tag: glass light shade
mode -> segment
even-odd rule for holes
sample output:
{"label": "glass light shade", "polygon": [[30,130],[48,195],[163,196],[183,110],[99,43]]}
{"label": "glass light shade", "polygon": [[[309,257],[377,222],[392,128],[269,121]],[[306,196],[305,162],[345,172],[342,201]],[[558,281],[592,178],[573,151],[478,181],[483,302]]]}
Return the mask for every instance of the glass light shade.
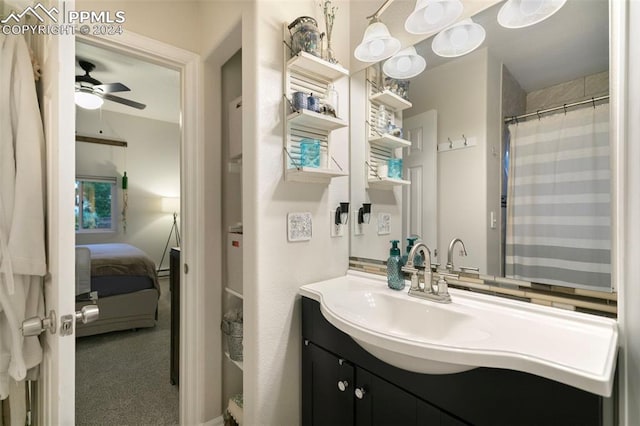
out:
{"label": "glass light shade", "polygon": [[417,54],[415,47],[411,46],[402,50],[386,61],[383,65],[383,72],[388,76],[397,79],[406,79],[414,77],[421,73],[426,67],[426,60],[421,56]]}
{"label": "glass light shade", "polygon": [[405,28],[407,32],[414,34],[424,34],[437,32],[455,22],[461,15],[463,11],[463,6],[460,0],[417,0],[415,8],[405,22]]}
{"label": "glass light shade", "polygon": [[432,48],[434,53],[442,57],[458,57],[470,53],[482,44],[486,36],[486,32],[482,26],[474,22],[470,19],[466,19],[448,28],[437,34],[432,43]]}
{"label": "glass light shade", "polygon": [[89,109],[91,110],[100,108],[104,102],[102,98],[98,96],[88,92],[82,91],[76,91],[74,95],[75,100],[75,104],[85,109]]}
{"label": "glass light shade", "polygon": [[566,2],[566,0],[508,0],[501,8],[498,14],[497,19],[499,24],[504,27],[513,29],[522,28],[536,24],[548,18],[557,12]]}
{"label": "glass light shade", "polygon": [[375,62],[389,58],[399,51],[401,46],[400,41],[392,37],[387,27],[381,22],[372,22],[367,28],[364,34],[362,42],[356,48],[354,52],[355,58],[363,62]]}

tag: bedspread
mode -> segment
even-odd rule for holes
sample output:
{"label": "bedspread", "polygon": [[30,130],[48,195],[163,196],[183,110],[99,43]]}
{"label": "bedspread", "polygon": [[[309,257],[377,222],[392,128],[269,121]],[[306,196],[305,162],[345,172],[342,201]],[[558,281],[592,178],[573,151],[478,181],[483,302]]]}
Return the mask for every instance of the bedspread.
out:
{"label": "bedspread", "polygon": [[154,263],[145,252],[129,244],[117,243],[111,243],[107,244],[96,244],[80,245],[77,247],[87,247],[91,252],[91,273],[92,277],[105,276],[148,276],[153,282],[155,288],[160,292],[156,268]]}

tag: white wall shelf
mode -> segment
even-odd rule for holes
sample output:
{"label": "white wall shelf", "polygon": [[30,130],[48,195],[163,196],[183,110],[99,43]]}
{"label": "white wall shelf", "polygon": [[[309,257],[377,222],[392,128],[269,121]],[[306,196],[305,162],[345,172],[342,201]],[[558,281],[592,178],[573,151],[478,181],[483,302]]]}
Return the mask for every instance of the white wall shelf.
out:
{"label": "white wall shelf", "polygon": [[[331,168],[334,163],[338,164],[332,154],[334,150],[334,144],[347,140],[348,136],[336,138],[333,132],[337,130],[346,128],[349,124],[347,120],[304,108],[295,111],[292,104],[293,94],[300,91],[308,96],[312,94],[320,100],[324,99],[326,93],[329,88],[329,84],[349,76],[348,70],[338,64],[331,63],[306,52],[300,52],[291,58],[289,48],[286,41],[283,45],[283,82],[284,94],[283,105],[284,129],[283,148],[284,146],[283,164],[285,181],[290,181],[319,184],[329,184],[334,177],[347,176],[349,172]],[[301,143],[306,140],[314,140],[320,143],[321,159],[320,168],[299,167],[302,163],[301,158],[302,154]],[[283,40],[287,40],[290,36],[287,24],[283,24]],[[341,81],[336,86],[342,85]]]}
{"label": "white wall shelf", "polygon": [[230,354],[228,351],[225,351],[225,355],[228,359],[230,361],[235,365],[241,370],[243,370],[243,363],[242,361],[238,361],[231,359]]}
{"label": "white wall shelf", "polygon": [[380,105],[384,105],[390,108],[394,111],[401,111],[412,107],[412,103],[389,90],[384,90],[370,96],[370,101]]}
{"label": "white wall shelf", "polygon": [[411,185],[411,181],[399,179],[394,179],[386,177],[380,178],[369,178],[368,183],[370,188],[379,189],[391,189],[394,187],[404,185]]}
{"label": "white wall shelf", "polygon": [[288,124],[320,130],[327,131],[337,130],[336,129],[347,127],[348,123],[342,119],[333,117],[325,114],[321,114],[307,109],[303,109],[292,113],[287,116]]}
{"label": "white wall shelf", "polygon": [[333,177],[339,177],[348,176],[348,172],[332,169],[325,169],[305,167],[299,168],[291,168],[286,170],[285,178],[287,181],[291,181],[307,183],[328,183]]}
{"label": "white wall shelf", "polygon": [[338,79],[349,75],[349,71],[343,67],[337,64],[333,64],[306,52],[301,51],[287,61],[287,68],[296,71],[300,73],[309,75],[315,79],[327,83],[333,82]]}
{"label": "white wall shelf", "polygon": [[369,143],[391,149],[402,148],[411,146],[411,142],[407,140],[386,133],[380,136],[376,136],[369,139]]}

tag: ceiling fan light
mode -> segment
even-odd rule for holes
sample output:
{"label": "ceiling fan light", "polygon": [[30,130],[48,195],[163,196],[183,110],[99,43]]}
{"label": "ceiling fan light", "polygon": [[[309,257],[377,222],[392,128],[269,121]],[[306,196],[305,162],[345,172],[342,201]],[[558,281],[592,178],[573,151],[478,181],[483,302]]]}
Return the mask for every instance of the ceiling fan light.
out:
{"label": "ceiling fan light", "polygon": [[378,21],[370,24],[365,31],[362,42],[356,48],[354,52],[355,58],[362,62],[375,62],[389,58],[400,50],[400,41],[392,37],[386,25]]}
{"label": "ceiling fan light", "polygon": [[501,8],[498,13],[497,19],[499,24],[503,27],[512,29],[523,28],[536,24],[550,17],[566,4],[566,0],[508,0]]}
{"label": "ceiling fan light", "polygon": [[470,18],[461,21],[437,34],[432,43],[432,49],[437,56],[446,57],[456,57],[466,55],[479,47],[484,42],[486,35],[485,29],[480,25],[473,22]]}
{"label": "ceiling fan light", "polygon": [[98,96],[94,94],[83,91],[76,91],[74,95],[75,100],[75,104],[82,108],[92,110],[100,108],[104,103],[103,99]]}
{"label": "ceiling fan light", "polygon": [[421,34],[434,33],[450,25],[460,17],[463,11],[463,6],[460,0],[417,0],[415,8],[405,22],[405,27],[406,31],[412,34]]}
{"label": "ceiling fan light", "polygon": [[383,64],[383,72],[389,77],[397,79],[408,79],[419,75],[426,67],[426,60],[421,56],[417,54],[415,47],[411,46],[402,50],[392,57]]}

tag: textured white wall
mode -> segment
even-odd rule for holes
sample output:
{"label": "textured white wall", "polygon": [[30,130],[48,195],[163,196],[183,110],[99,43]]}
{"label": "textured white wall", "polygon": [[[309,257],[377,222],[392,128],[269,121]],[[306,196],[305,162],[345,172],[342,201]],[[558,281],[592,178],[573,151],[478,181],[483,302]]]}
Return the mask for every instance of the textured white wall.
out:
{"label": "textured white wall", "polygon": [[126,20],[123,26],[126,31],[130,31],[194,52],[199,52],[201,39],[200,26],[194,23],[200,22],[200,2],[196,1],[144,0],[76,0],[75,5],[75,10],[110,11],[124,10]]}
{"label": "textured white wall", "polygon": [[[244,416],[246,424],[293,425],[300,423],[301,390],[300,379],[301,358],[300,315],[298,289],[303,284],[343,275],[348,267],[348,237],[330,238],[330,212],[342,201],[349,200],[348,177],[334,179],[330,185],[291,183],[283,181],[283,118],[282,114],[283,74],[283,25],[302,15],[321,16],[315,1],[265,1],[257,3],[247,20],[253,24],[247,40],[243,39],[243,70],[249,74],[247,85],[243,87],[243,100],[247,110],[243,118],[249,124],[245,127],[243,163],[243,211],[245,229],[244,276],[245,343],[244,348]],[[307,242],[288,243],[286,233],[286,213],[310,211],[313,217],[313,239]],[[340,1],[334,31],[335,40],[348,39],[349,3]],[[348,128],[336,133],[336,160],[348,166]],[[347,111],[349,103],[348,79],[344,78],[336,85],[340,95],[340,111]],[[336,43],[337,58],[343,63],[349,62],[348,43]]]}
{"label": "textured white wall", "polygon": [[410,91],[413,107],[403,112],[406,118],[434,108],[438,113],[438,143],[444,143],[449,138],[459,140],[463,136],[477,138],[477,145],[469,148],[438,153],[438,197],[439,261],[445,264],[448,245],[452,238],[459,237],[464,241],[468,253],[468,257],[455,261],[458,265],[479,267],[482,274],[487,272],[487,155],[487,100],[488,54],[486,49],[481,49],[466,56],[427,71],[411,81]]}
{"label": "textured white wall", "polygon": [[[76,143],[76,175],[111,176],[118,176],[117,218],[119,231],[114,233],[76,234],[76,243],[81,244],[117,242],[129,243],[145,251],[155,262],[159,264],[173,221],[172,215],[161,211],[161,197],[178,197],[180,193],[180,130],[178,124],[153,120],[107,111],[89,111],[77,107],[76,128],[78,134],[90,136],[119,139],[127,141],[128,147],[124,148],[80,142]],[[123,232],[120,212],[122,208],[121,176],[126,169],[129,180],[129,199],[127,217],[127,233]],[[162,265],[168,268],[168,252]],[[170,246],[176,246],[173,234]]]}

